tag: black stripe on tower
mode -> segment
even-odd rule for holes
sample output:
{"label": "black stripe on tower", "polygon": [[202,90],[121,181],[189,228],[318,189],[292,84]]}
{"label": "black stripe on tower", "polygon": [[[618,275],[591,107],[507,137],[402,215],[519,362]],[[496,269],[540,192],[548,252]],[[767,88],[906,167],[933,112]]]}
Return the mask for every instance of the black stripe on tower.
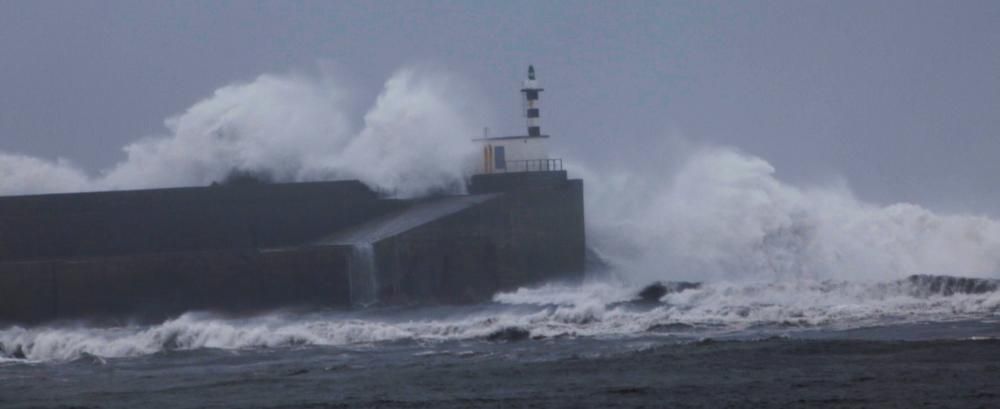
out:
{"label": "black stripe on tower", "polygon": [[526,99],[530,101],[534,101],[539,99],[539,90],[537,89],[526,89],[524,90],[526,97]]}
{"label": "black stripe on tower", "polygon": [[541,136],[540,130],[540,126],[531,126],[529,127],[528,128],[528,136],[534,137]]}
{"label": "black stripe on tower", "polygon": [[526,114],[528,118],[539,118],[540,116],[540,112],[539,108],[528,108]]}

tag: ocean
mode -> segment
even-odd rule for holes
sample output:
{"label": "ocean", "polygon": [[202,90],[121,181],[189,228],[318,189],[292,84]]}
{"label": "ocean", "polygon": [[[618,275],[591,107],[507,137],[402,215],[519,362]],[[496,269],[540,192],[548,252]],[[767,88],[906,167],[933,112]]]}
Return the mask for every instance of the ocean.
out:
{"label": "ocean", "polygon": [[642,288],[604,276],[581,283],[548,284],[496,295],[489,303],[455,306],[376,306],[355,310],[277,311],[250,316],[224,316],[193,311],[157,324],[63,322],[34,327],[0,328],[0,406],[16,408],[319,408],[364,407],[382,408],[673,407],[684,408],[843,407],[1000,407],[1000,294],[996,280],[916,275],[906,279],[877,282],[818,280],[751,282],[670,283],[642,299]]}

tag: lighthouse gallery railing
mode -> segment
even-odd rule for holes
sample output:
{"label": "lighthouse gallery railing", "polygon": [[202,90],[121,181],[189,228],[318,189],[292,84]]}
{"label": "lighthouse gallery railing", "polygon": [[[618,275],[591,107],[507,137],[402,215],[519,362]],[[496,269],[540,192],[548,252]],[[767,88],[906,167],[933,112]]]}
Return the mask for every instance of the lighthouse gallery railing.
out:
{"label": "lighthouse gallery railing", "polygon": [[531,160],[509,160],[505,161],[506,166],[503,168],[497,168],[493,171],[499,173],[512,172],[550,171],[559,171],[563,170],[563,164],[562,159],[533,159]]}

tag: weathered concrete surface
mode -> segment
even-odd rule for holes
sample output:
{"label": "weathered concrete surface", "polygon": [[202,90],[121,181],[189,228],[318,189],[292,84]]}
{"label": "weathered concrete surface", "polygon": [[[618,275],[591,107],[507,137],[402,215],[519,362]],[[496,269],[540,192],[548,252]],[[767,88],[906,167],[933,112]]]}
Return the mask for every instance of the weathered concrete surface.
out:
{"label": "weathered concrete surface", "polygon": [[248,311],[295,305],[345,306],[373,302],[472,302],[487,299],[496,292],[557,277],[577,277],[583,272],[585,251],[582,181],[566,179],[565,172],[537,172],[533,174],[499,174],[473,180],[470,190],[479,194],[416,200],[381,199],[358,182],[259,185],[0,198],[0,322],[32,322],[81,317],[125,317],[153,320],[191,310]]}
{"label": "weathered concrete surface", "polygon": [[391,302],[404,302],[416,300],[433,300],[439,302],[473,302],[487,299],[497,292],[560,277],[581,277],[584,269],[585,243],[582,181],[566,179],[563,172],[560,178],[550,178],[547,183],[521,185],[504,183],[506,176],[521,177],[517,174],[496,175],[487,186],[472,184],[470,192],[503,192],[479,204],[376,242],[379,299]]}
{"label": "weathered concrete surface", "polygon": [[317,241],[316,244],[331,245],[339,245],[370,244],[405,232],[425,224],[496,198],[499,194],[468,195],[440,197],[416,201],[412,205],[339,232],[335,234]]}
{"label": "weathered concrete surface", "polygon": [[0,198],[0,262],[19,260],[36,260],[169,252],[265,248],[306,242],[407,205],[404,201],[380,200],[375,193],[357,181],[243,185],[6,197]]}
{"label": "weathered concrete surface", "polygon": [[470,193],[477,194],[495,192],[501,192],[558,186],[566,182],[568,178],[566,171],[535,171],[531,172],[522,172],[483,174],[473,175],[469,188]]}
{"label": "weathered concrete surface", "polygon": [[192,310],[218,310],[232,312],[252,311],[286,306],[325,305],[348,305],[347,265],[350,247],[323,246],[277,251],[222,251],[167,253],[82,259],[5,263],[0,266],[0,322],[32,323],[58,319],[83,318],[157,320]]}

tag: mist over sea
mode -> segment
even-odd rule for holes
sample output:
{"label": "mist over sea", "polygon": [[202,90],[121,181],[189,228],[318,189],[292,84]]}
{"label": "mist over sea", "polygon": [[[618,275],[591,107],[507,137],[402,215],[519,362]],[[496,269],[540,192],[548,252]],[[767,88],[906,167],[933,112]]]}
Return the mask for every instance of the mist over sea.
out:
{"label": "mist over sea", "polygon": [[[980,214],[943,214],[911,203],[879,204],[856,198],[847,181],[800,187],[783,182],[768,161],[734,147],[665,143],[674,153],[662,167],[580,163],[566,157],[571,177],[584,179],[591,268],[583,282],[555,282],[495,295],[490,302],[473,305],[374,306],[353,310],[274,311],[253,316],[224,316],[196,310],[157,324],[67,322],[0,328],[0,407],[590,407],[639,406],[722,407],[854,406],[911,407],[910,403],[955,407],[988,407],[1000,404],[995,378],[1000,374],[1000,221]],[[277,182],[356,178],[384,194],[410,198],[441,191],[461,193],[475,160],[476,100],[451,73],[427,67],[407,67],[393,75],[372,107],[357,122],[346,107],[349,96],[331,75],[263,75],[250,82],[227,85],[166,122],[166,132],[129,143],[124,161],[92,175],[64,160],[51,161],[0,151],[0,195],[175,186],[206,185],[236,170],[264,175]],[[642,300],[639,292],[655,281],[669,284],[666,293]]]}

